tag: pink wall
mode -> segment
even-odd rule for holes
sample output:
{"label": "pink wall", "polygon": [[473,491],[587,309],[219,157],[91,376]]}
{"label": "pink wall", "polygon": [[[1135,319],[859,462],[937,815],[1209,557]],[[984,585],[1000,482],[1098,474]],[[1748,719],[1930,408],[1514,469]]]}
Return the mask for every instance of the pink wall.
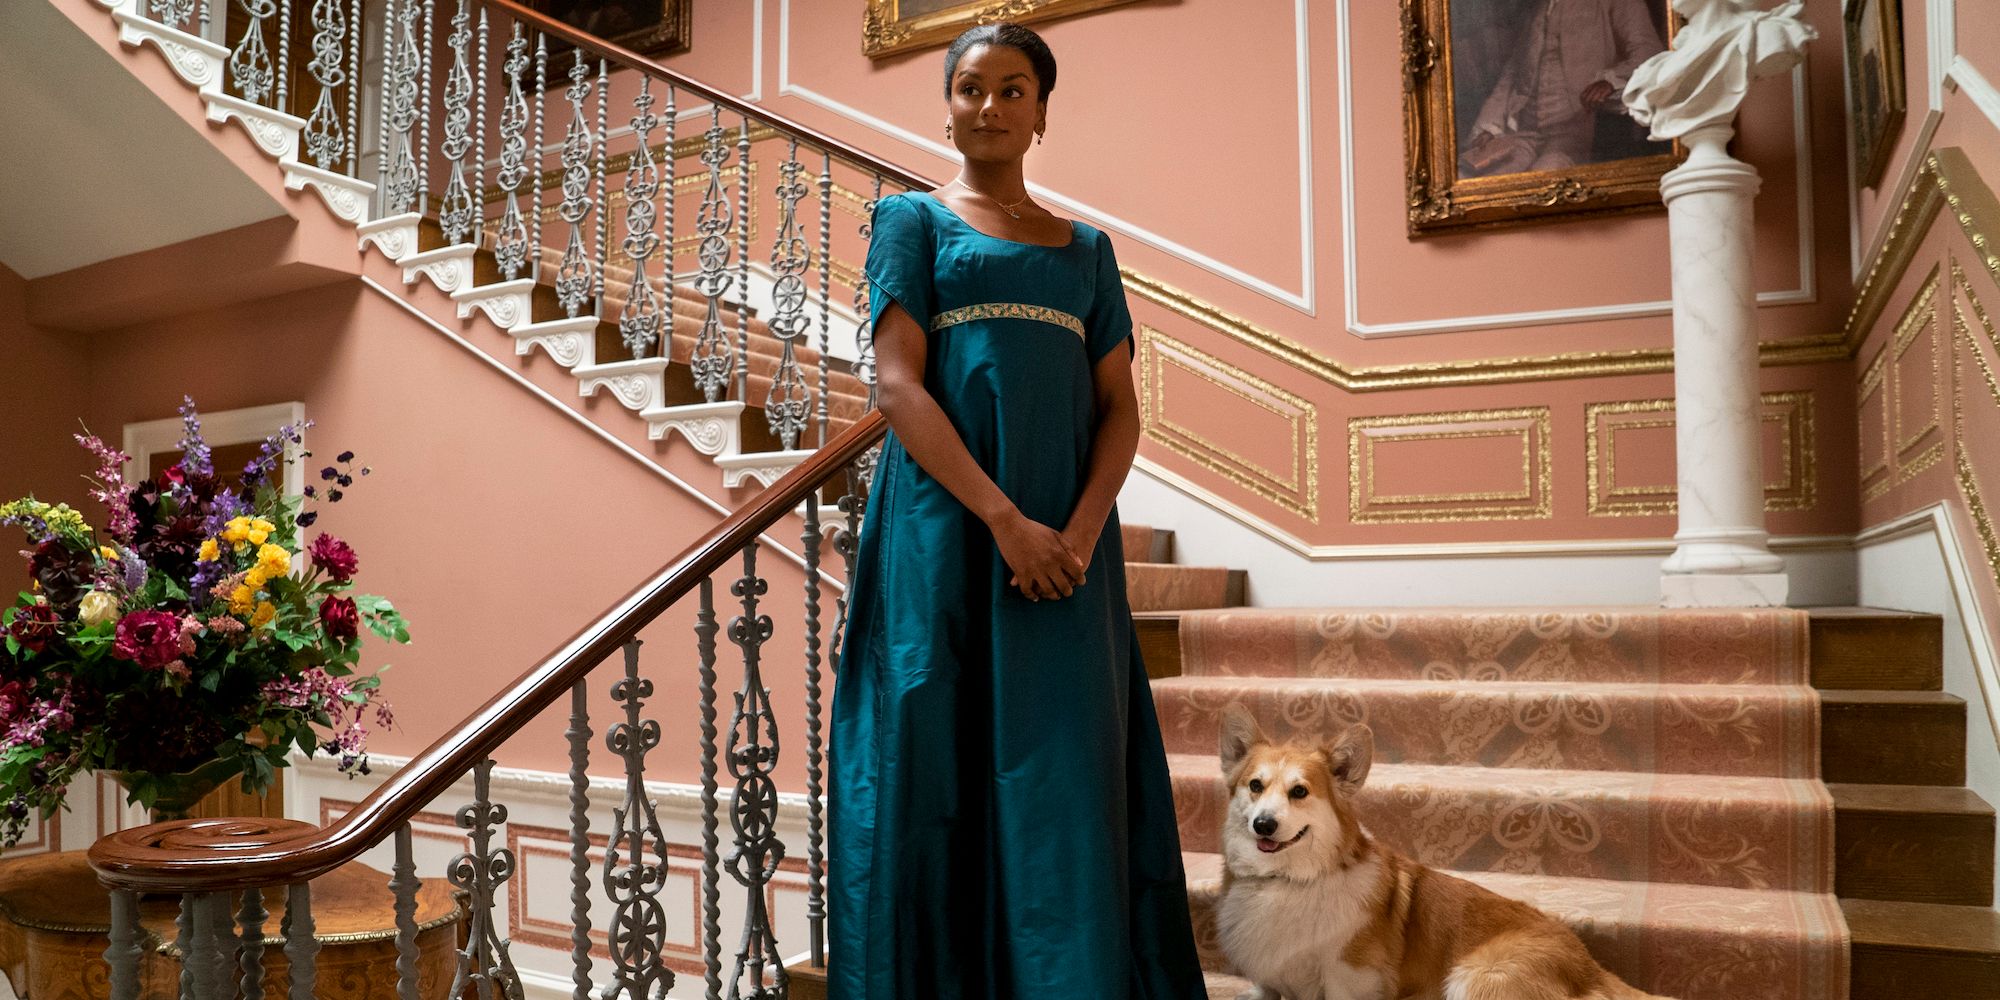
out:
{"label": "pink wall", "polygon": [[[73,496],[73,506],[84,507],[79,476],[91,470],[64,461],[60,450],[48,444],[81,430],[72,401],[90,397],[88,340],[36,326],[27,321],[27,282],[0,264],[0,399],[4,399],[5,444],[0,449],[0,503],[31,493],[52,500]],[[0,549],[11,559],[17,539],[7,539]],[[16,583],[12,569],[3,579]]]}

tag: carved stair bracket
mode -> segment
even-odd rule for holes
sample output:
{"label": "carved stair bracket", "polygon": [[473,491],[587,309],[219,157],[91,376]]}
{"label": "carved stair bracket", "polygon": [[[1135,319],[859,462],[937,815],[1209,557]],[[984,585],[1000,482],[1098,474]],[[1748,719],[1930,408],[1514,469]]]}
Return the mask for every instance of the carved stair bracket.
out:
{"label": "carved stair bracket", "polygon": [[531,277],[487,285],[465,287],[452,294],[459,319],[469,318],[475,310],[484,312],[496,324],[507,331],[524,324],[531,318],[531,297],[535,282]]}
{"label": "carved stair bracket", "polygon": [[319,195],[333,214],[344,221],[357,224],[366,220],[376,187],[373,183],[362,181],[302,163],[290,162],[284,164],[285,188],[291,191],[299,191],[309,187]]}
{"label": "carved stair bracket", "polygon": [[304,120],[227,94],[213,93],[206,96],[207,120],[219,124],[235,119],[263,152],[285,163],[294,163],[297,159],[301,132],[305,127]]}
{"label": "carved stair bracket", "polygon": [[130,9],[134,4],[128,0],[114,7],[113,14],[119,25],[121,44],[135,49],[149,42],[157,47],[177,76],[211,98],[220,94],[228,50],[222,46],[140,16]]}
{"label": "carved stair bracket", "polygon": [[593,315],[521,325],[508,330],[516,338],[515,353],[519,356],[526,356],[539,346],[556,362],[573,371],[579,368],[593,366],[595,362],[595,331],[599,322]]}
{"label": "carved stair bracket", "polygon": [[754,480],[766,487],[773,485],[778,479],[816,452],[809,450],[757,452],[737,455],[723,455],[715,458],[715,464],[723,470],[723,483],[726,488],[735,488],[743,485],[748,480]]}
{"label": "carved stair bracket", "polygon": [[653,440],[664,440],[670,432],[679,432],[699,453],[710,456],[740,454],[740,417],[746,405],[739,401],[723,401],[646,410],[640,414],[648,423],[648,436]]}
{"label": "carved stair bracket", "polygon": [[578,367],[573,373],[579,378],[580,395],[596,396],[599,389],[608,389],[621,404],[637,413],[664,406],[664,372],[669,362],[665,359],[651,358]]}
{"label": "carved stair bracket", "polygon": [[473,280],[473,260],[477,247],[470,244],[458,244],[412,255],[401,261],[404,283],[413,284],[421,277],[428,277],[442,291],[449,294],[471,285]]}
{"label": "carved stair bracket", "polygon": [[416,252],[418,245],[418,232],[421,216],[414,213],[403,213],[360,224],[357,228],[359,250],[365,251],[372,242],[389,259],[399,263],[406,257]]}

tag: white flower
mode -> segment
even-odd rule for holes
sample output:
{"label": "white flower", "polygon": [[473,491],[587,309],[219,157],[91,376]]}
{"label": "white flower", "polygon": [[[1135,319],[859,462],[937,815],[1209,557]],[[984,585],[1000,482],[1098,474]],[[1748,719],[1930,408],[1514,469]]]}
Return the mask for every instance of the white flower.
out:
{"label": "white flower", "polygon": [[117,598],[109,593],[93,590],[83,596],[80,603],[79,618],[86,625],[93,625],[117,620],[120,615],[120,608]]}

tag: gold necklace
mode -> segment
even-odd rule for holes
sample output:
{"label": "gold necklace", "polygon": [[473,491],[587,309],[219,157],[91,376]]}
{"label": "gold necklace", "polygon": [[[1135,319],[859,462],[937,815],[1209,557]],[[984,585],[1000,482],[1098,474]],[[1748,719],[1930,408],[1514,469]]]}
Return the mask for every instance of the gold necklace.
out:
{"label": "gold necklace", "polygon": [[1016,206],[1023,204],[1027,201],[1029,196],[1025,193],[1023,197],[1010,205],[1002,202],[990,195],[973,188],[961,180],[954,178],[953,182],[958,184],[965,189],[988,199],[1008,213],[1013,218],[1017,220],[1021,218],[1020,214],[1014,210]]}

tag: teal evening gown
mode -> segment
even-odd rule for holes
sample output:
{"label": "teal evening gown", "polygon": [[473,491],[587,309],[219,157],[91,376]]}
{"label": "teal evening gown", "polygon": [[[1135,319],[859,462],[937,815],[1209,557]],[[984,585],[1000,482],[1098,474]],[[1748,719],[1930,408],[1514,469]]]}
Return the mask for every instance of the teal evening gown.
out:
{"label": "teal evening gown", "polygon": [[[828,919],[830,1000],[1202,1000],[1205,996],[1193,939],[1165,753],[1127,602],[1121,536],[1115,509],[1100,534],[1083,584],[1068,598],[1031,602],[1006,583],[1011,574],[986,526],[910,457],[892,431],[885,441],[862,531],[832,709]],[[975,460],[1027,517],[1060,531],[1081,496],[1096,421],[1092,365],[1131,340],[1132,323],[1109,238],[1091,226],[1072,222],[1072,242],[1057,248],[979,233],[929,194],[908,191],[879,201],[866,263],[873,321],[893,299],[929,332],[925,383]]]}

